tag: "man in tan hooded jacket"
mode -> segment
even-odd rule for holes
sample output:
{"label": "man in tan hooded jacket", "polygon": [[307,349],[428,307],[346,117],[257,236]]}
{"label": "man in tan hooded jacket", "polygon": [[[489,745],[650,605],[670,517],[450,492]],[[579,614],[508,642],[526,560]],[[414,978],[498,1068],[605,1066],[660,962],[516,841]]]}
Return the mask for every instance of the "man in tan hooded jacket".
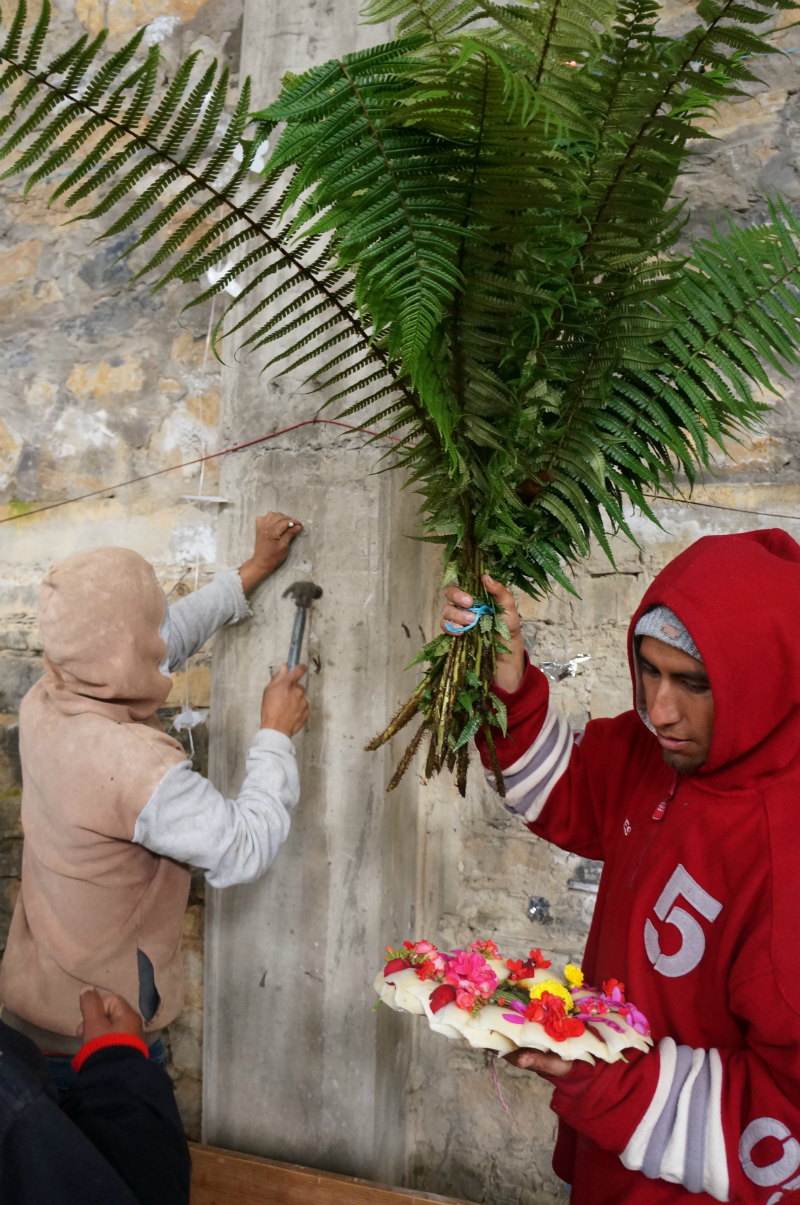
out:
{"label": "man in tan hooded jacket", "polygon": [[88,984],[138,1002],[149,1045],[179,1012],[184,1002],[179,937],[191,879],[186,864],[204,868],[208,882],[217,887],[252,881],[264,873],[289,832],[289,816],[300,795],[292,737],[307,719],[308,705],[299,680],[306,668],[282,666],[264,692],[260,727],[249,749],[245,781],[236,800],[227,800],[192,767],[180,744],[163,730],[156,714],[171,690],[170,672],[178,670],[221,624],[234,623],[251,614],[244,595],[282,562],[302,524],[276,513],[258,519],[254,556],[237,571],[220,575],[211,584],[168,607],[151,565],[135,552],[121,548],[99,548],[71,556],[47,572],[38,603],[46,673],[23,698],[20,716],[20,747],[23,776],[22,821],[25,836],[21,887],[0,972],[2,1020],[29,1036],[47,1053],[76,1054],[80,990]]}

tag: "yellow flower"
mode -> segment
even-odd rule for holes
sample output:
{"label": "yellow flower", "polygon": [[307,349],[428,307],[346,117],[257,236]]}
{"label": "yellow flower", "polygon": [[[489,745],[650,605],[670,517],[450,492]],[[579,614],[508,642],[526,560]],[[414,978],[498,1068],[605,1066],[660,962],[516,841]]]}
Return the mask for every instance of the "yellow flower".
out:
{"label": "yellow flower", "polygon": [[530,988],[530,996],[531,1000],[540,999],[544,992],[548,992],[555,996],[559,997],[564,1001],[567,1011],[572,1010],[574,1006],[569,990],[556,980],[552,979],[548,979],[539,982]]}
{"label": "yellow flower", "polygon": [[581,969],[570,963],[564,967],[564,975],[570,985],[574,988],[578,988],[582,986],[584,981],[584,977]]}

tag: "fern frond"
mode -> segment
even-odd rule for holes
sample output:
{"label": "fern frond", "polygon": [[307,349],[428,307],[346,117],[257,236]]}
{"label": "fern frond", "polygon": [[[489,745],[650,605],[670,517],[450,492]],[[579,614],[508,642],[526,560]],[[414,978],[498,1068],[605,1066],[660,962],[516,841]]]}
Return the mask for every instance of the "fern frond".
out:
{"label": "fern frond", "polygon": [[[397,41],[328,61],[286,81],[276,103],[251,115],[247,82],[232,113],[224,112],[228,73],[189,56],[160,95],[157,50],[138,58],[142,33],[105,58],[104,35],[81,38],[41,69],[51,11],[46,0],[35,28],[26,36],[22,2],[0,52],[0,154],[29,189],[66,170],[51,196],[105,225],[104,236],[136,232],[124,255],[143,254],[136,275],[157,291],[177,281],[195,286],[189,307],[227,296],[213,336],[215,355],[226,338],[267,360],[265,368],[297,376],[368,430],[397,439],[391,456],[422,500],[424,539],[440,543],[467,588],[479,596],[483,570],[536,596],[557,582],[570,590],[569,569],[594,541],[611,557],[610,532],[633,536],[626,517],[632,505],[656,521],[647,494],[679,491],[720,446],[757,424],[775,376],[800,363],[800,221],[775,197],[765,225],[716,231],[681,257],[676,248],[689,215],[671,194],[708,117],[754,82],[753,57],[775,52],[767,39],[773,14],[798,7],[796,0],[698,0],[693,28],[673,39],[660,32],[657,0],[538,0],[538,4],[471,0],[367,0],[366,19],[398,21]],[[487,732],[498,719],[489,695],[496,646],[491,624],[434,656],[427,672],[422,728],[432,734],[427,768],[440,769],[480,723]],[[261,180],[250,171],[257,145],[283,127]]]}
{"label": "fern frond", "polygon": [[[256,145],[243,137],[249,121],[249,82],[243,86],[235,112],[223,122],[228,72],[215,64],[201,71],[197,55],[188,56],[161,97],[157,97],[158,51],[154,47],[139,66],[133,64],[144,30],[103,61],[104,32],[91,41],[83,36],[42,70],[37,70],[51,18],[47,3],[25,46],[24,5],[20,5],[0,55],[0,96],[7,94],[11,107],[0,123],[0,159],[18,153],[4,177],[23,176],[28,190],[67,166],[68,174],[52,191],[69,209],[89,201],[80,218],[102,219],[114,212],[105,237],[135,228],[140,233],[123,254],[130,255],[162,235],[135,279],[148,275],[155,291],[178,279],[186,283],[223,266],[221,277],[199,296],[201,300],[219,293],[239,277],[257,267],[260,274],[289,271],[292,281],[285,292],[310,290],[321,299],[319,312],[328,309],[389,383],[401,376],[396,353],[372,344],[370,328],[363,325],[351,292],[338,287],[343,269],[333,253],[320,258],[311,241],[296,247],[282,217],[283,203],[275,205],[274,186],[285,195],[278,170],[262,188],[249,171]],[[233,326],[243,330],[263,311],[254,289],[245,285],[223,313],[222,324],[239,305],[244,311]],[[253,344],[267,343],[293,326],[294,299],[270,325]],[[245,148],[240,166],[232,165],[232,154],[239,143]],[[440,263],[430,269],[435,288],[440,288]],[[413,394],[408,384],[397,386],[413,406]],[[369,75],[369,56],[353,56]],[[311,364],[318,354],[309,350],[301,362]],[[430,305],[427,295],[421,299],[423,314]],[[409,326],[419,323],[419,315],[409,316]],[[12,100],[8,90],[16,86],[19,92]],[[315,312],[304,321],[313,326]]]}

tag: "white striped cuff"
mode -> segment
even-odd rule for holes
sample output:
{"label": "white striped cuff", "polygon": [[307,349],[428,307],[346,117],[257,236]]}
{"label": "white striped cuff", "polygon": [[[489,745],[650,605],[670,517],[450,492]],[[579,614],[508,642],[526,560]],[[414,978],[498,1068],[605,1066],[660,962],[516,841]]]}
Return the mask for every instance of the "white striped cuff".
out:
{"label": "white striped cuff", "polygon": [[659,1080],[651,1103],[621,1156],[622,1164],[629,1169],[640,1171],[650,1179],[663,1179],[683,1186],[691,1193],[705,1192],[718,1201],[729,1201],[729,1179],[721,1115],[722,1085],[722,1063],[717,1049],[705,1050],[676,1045],[672,1038],[667,1037],[659,1044],[660,1064]]}
{"label": "white striped cuff", "polygon": [[[508,810],[529,822],[535,821],[540,814],[553,788],[567,769],[573,745],[573,734],[564,716],[551,703],[542,729],[529,749],[502,774],[506,789],[505,804]],[[494,788],[495,780],[491,773],[487,772],[487,780]]]}

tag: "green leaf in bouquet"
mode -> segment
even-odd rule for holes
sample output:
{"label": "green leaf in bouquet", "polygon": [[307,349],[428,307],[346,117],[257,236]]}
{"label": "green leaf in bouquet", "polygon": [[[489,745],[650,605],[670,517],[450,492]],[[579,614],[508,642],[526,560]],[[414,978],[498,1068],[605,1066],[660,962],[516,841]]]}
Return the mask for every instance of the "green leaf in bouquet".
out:
{"label": "green leaf in bouquet", "polygon": [[489,693],[489,699],[493,706],[496,718],[495,722],[500,728],[504,738],[507,734],[507,707],[491,690]]}
{"label": "green leaf in bouquet", "polygon": [[454,752],[466,746],[471,739],[475,736],[482,724],[482,717],[478,714],[474,714],[466,723],[460,734],[452,747]]}
{"label": "green leaf in bouquet", "polygon": [[451,584],[457,582],[458,578],[458,571],[456,562],[452,560],[446,565],[442,581],[442,589],[444,589]]}
{"label": "green leaf in bouquet", "polygon": [[441,634],[425,645],[414,657],[408,664],[406,668],[410,668],[423,662],[432,662],[445,655],[448,650],[451,637]]}
{"label": "green leaf in bouquet", "polygon": [[510,633],[506,622],[501,615],[495,614],[494,621],[495,619],[494,625],[496,632],[498,632],[505,643],[510,644]]}

